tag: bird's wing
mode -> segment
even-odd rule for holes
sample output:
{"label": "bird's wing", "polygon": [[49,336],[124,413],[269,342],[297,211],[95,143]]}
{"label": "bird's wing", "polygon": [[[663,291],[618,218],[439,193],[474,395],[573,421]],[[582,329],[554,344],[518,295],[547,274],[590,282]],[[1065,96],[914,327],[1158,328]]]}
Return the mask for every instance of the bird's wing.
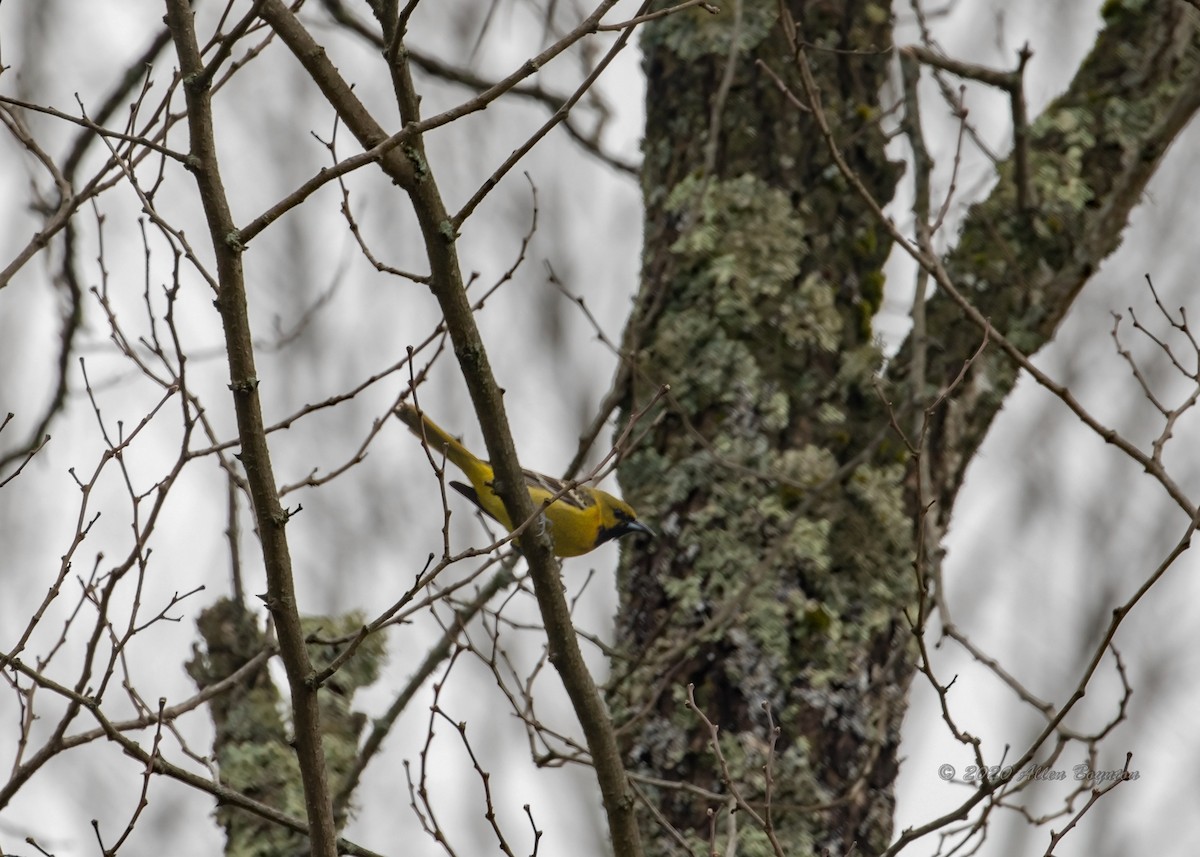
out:
{"label": "bird's wing", "polygon": [[581,487],[568,488],[568,485],[560,480],[528,470],[523,470],[526,484],[535,502],[539,504],[565,491],[556,501],[569,505],[581,510],[585,510],[595,505],[595,500],[592,495]]}

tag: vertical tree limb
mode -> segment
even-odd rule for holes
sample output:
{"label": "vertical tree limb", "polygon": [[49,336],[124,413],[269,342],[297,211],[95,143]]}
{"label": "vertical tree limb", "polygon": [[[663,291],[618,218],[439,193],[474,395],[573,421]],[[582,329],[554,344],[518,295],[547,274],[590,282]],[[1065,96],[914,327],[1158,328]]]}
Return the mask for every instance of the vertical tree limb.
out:
{"label": "vertical tree limb", "polygon": [[267,578],[267,606],[273,617],[289,685],[296,751],[303,785],[312,854],[333,857],[337,852],[335,827],[321,738],[317,687],[309,682],[313,670],[305,647],[295,595],[290,554],[285,531],[289,515],[280,503],[264,427],[247,302],[241,247],[225,239],[237,231],[221,179],[215,141],[210,92],[194,28],[194,13],[186,0],[166,0],[166,21],[178,54],[188,111],[188,123],[193,169],[212,242],[219,277],[216,305],[222,321],[243,465],[252,498]]}

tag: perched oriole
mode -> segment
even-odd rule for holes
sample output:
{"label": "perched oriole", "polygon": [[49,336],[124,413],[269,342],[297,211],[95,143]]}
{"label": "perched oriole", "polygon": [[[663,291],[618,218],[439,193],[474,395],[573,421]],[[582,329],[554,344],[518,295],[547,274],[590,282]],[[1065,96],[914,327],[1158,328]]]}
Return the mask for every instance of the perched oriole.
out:
{"label": "perched oriole", "polygon": [[[636,513],[627,503],[602,490],[584,485],[568,488],[562,481],[523,469],[526,486],[535,507],[541,507],[552,498],[562,493],[543,510],[550,529],[555,556],[572,557],[589,552],[605,542],[636,532],[654,535],[651,529],[637,520]],[[467,476],[470,486],[453,480],[450,485],[511,532],[513,526],[503,503],[493,486],[494,475],[492,466],[472,453],[461,443],[410,404],[402,403],[395,410],[395,414],[417,436],[423,438],[435,454],[442,453]]]}

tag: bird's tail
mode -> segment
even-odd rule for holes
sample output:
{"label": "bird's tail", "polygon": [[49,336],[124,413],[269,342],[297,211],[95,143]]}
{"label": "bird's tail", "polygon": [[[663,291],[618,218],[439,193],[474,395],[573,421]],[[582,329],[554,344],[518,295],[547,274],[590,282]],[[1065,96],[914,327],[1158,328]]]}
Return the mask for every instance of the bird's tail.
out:
{"label": "bird's tail", "polygon": [[455,438],[435,423],[426,415],[407,402],[397,405],[394,413],[415,435],[428,443],[429,449],[435,453],[444,452],[447,458],[469,477],[473,479],[482,461]]}

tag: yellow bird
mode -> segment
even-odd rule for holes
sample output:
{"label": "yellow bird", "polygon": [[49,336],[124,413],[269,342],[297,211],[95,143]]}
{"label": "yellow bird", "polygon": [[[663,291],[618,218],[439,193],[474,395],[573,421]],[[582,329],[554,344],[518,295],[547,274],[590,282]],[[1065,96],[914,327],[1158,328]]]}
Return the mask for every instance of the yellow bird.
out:
{"label": "yellow bird", "polygon": [[[651,529],[637,520],[635,511],[622,500],[602,490],[584,484],[568,490],[545,508],[545,518],[549,525],[555,556],[572,557],[587,553],[606,542],[636,532],[654,535]],[[501,499],[493,489],[493,466],[472,453],[457,440],[410,404],[402,403],[395,410],[396,416],[416,435],[426,441],[434,455],[442,453],[467,476],[470,486],[453,480],[450,485],[511,532],[513,526]],[[523,469],[527,489],[536,509],[567,488],[565,482]]]}

